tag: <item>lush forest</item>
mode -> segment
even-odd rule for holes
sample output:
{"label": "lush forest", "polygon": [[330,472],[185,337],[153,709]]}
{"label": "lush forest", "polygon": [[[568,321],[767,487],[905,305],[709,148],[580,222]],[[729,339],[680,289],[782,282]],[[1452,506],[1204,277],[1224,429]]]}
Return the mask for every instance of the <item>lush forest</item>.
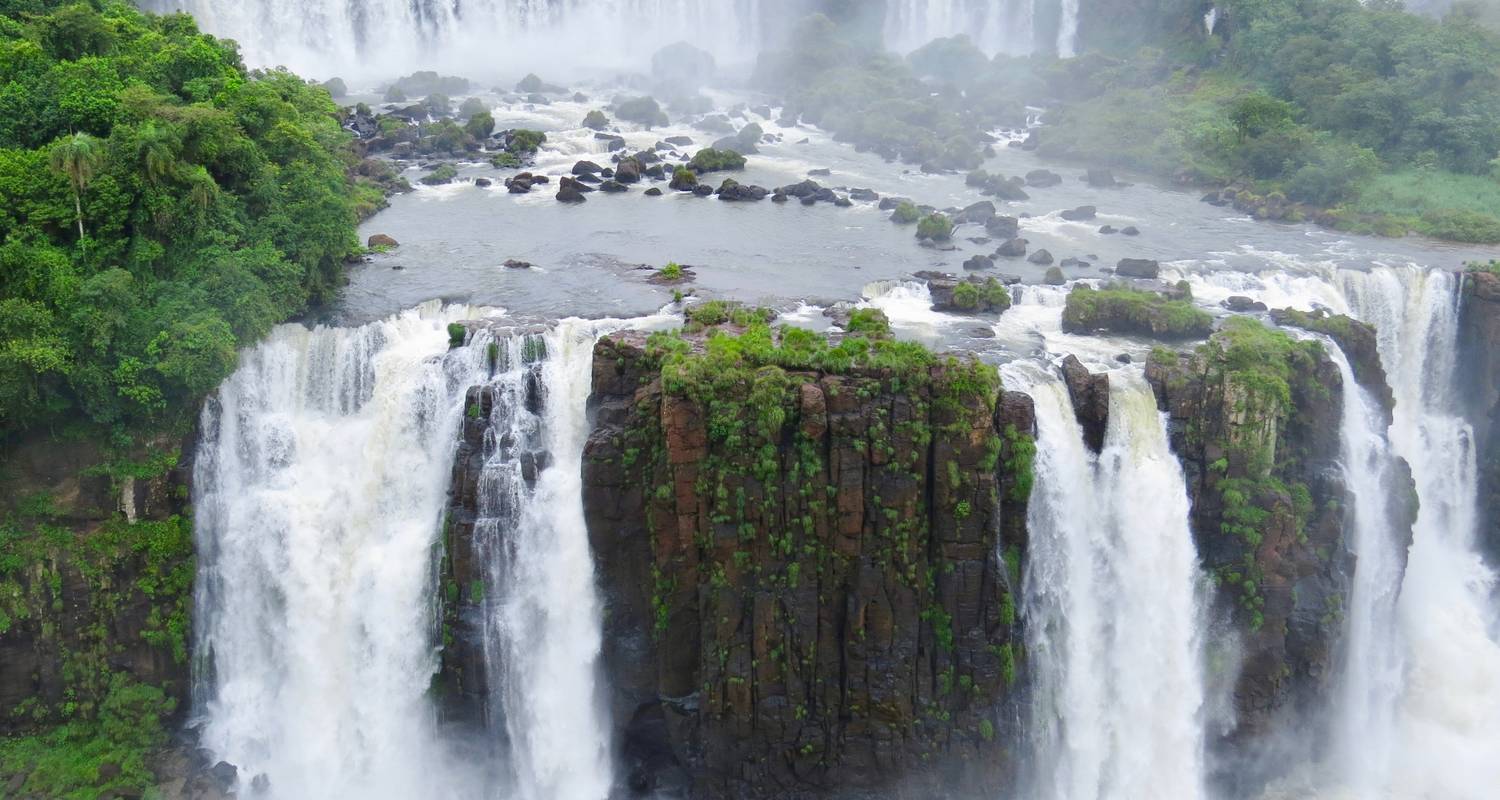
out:
{"label": "lush forest", "polygon": [[234,369],[237,348],[309,305],[328,299],[340,282],[343,260],[356,248],[354,207],[346,176],[349,142],[328,93],[284,71],[247,71],[234,45],[200,33],[188,15],[147,16],[120,2],[64,4],[0,1],[0,248],[0,441],[27,430],[109,436],[113,444],[126,445],[134,433],[169,429],[194,412],[198,400]]}
{"label": "lush forest", "polygon": [[1213,182],[1245,181],[1264,192],[1281,192],[1292,200],[1335,209],[1335,222],[1394,234],[1409,229],[1459,241],[1500,241],[1500,47],[1500,36],[1481,23],[1475,8],[1459,5],[1441,21],[1405,12],[1396,4],[1350,0],[1235,0],[1221,4],[1212,35],[1203,29],[1181,34],[1183,23],[1163,20],[1149,46],[1131,50],[1137,42],[1115,42],[1120,59],[1096,54],[1067,66],[1067,79],[1051,83],[1070,100],[1058,117],[1055,136],[1043,139],[1043,151],[1101,157],[1138,169]]}
{"label": "lush forest", "polygon": [[964,37],[935,41],[903,59],[880,50],[868,18],[855,6],[831,6],[829,17],[800,24],[788,48],[762,59],[762,81],[787,92],[791,107],[848,141],[933,167],[965,169],[977,163],[985,129],[1021,124],[1026,102],[1048,109],[1038,138],[1042,153],[1123,167],[1190,184],[1242,186],[1249,191],[1322,210],[1321,221],[1341,227],[1392,234],[1409,230],[1464,242],[1500,242],[1500,38],[1478,7],[1459,4],[1441,20],[1406,13],[1397,4],[1351,0],[1227,0],[1218,4],[1211,33],[1201,3],[1155,2],[1093,5],[1079,58],[1061,60],[1049,55],[988,58]]}

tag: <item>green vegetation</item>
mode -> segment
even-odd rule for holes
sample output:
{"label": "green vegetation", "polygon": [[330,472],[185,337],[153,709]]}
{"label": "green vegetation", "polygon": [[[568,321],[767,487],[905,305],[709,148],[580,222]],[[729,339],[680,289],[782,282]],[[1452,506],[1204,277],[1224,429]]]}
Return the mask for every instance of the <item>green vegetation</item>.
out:
{"label": "green vegetation", "polygon": [[1212,332],[1213,317],[1186,300],[1174,300],[1156,292],[1138,290],[1122,284],[1112,284],[1099,289],[1093,289],[1086,285],[1076,285],[1068,295],[1063,314],[1063,326],[1068,332],[1088,333],[1100,330],[1168,339],[1201,338]]}
{"label": "green vegetation", "polygon": [[917,226],[916,238],[942,242],[949,241],[955,224],[945,215],[935,212],[921,219]]}
{"label": "green vegetation", "polygon": [[[1207,370],[1207,386],[1219,386],[1228,410],[1252,423],[1229,426],[1226,440],[1219,443],[1226,455],[1208,466],[1222,505],[1220,532],[1238,541],[1242,554],[1214,570],[1217,581],[1236,588],[1239,603],[1252,630],[1258,630],[1264,621],[1263,575],[1257,553],[1266,532],[1276,518],[1289,519],[1304,542],[1306,524],[1313,512],[1311,494],[1306,486],[1289,480],[1289,468],[1296,463],[1298,442],[1286,432],[1297,413],[1298,396],[1328,391],[1316,380],[1318,361],[1324,357],[1322,344],[1314,340],[1301,341],[1248,317],[1231,317],[1197,354]],[[1202,439],[1201,419],[1190,422],[1189,438]]]}
{"label": "green vegetation", "polygon": [[516,129],[509,132],[509,142],[507,146],[507,152],[517,155],[534,155],[547,139],[545,132],[526,129]]}
{"label": "green vegetation", "polygon": [[910,202],[901,202],[894,210],[890,219],[899,224],[913,224],[918,222],[922,217],[920,209],[914,204]]}
{"label": "green vegetation", "polygon": [[668,264],[656,271],[655,276],[662,281],[671,282],[677,282],[682,280],[686,277],[683,267],[675,262],[669,262]]}
{"label": "green vegetation", "polygon": [[600,110],[596,109],[588,112],[582,122],[582,126],[588,128],[595,130],[602,130],[609,125],[608,117]]}
{"label": "green vegetation", "polygon": [[12,10],[0,20],[0,281],[0,440],[30,429],[95,436],[123,445],[140,433],[179,426],[196,413],[197,401],[234,369],[237,349],[309,305],[328,300],[342,279],[342,262],[355,249],[355,207],[345,172],[355,162],[328,92],[283,71],[247,72],[232,44],[199,35],[188,16],[144,16],[123,3],[107,2],[99,9],[80,4],[37,15]]}
{"label": "green vegetation", "polygon": [[692,171],[699,173],[728,170],[739,170],[744,168],[746,163],[745,156],[730,150],[716,150],[712,148],[705,148],[695,153],[688,165]]}
{"label": "green vegetation", "polygon": [[[1050,70],[1043,79],[1070,102],[1043,138],[1042,151],[1100,160],[1162,174],[1185,174],[1200,180],[1247,185],[1257,197],[1280,193],[1287,199],[1333,210],[1323,221],[1342,227],[1394,234],[1407,229],[1459,241],[1500,241],[1499,190],[1491,178],[1500,142],[1500,35],[1472,22],[1470,11],[1457,7],[1442,21],[1407,13],[1393,4],[1363,4],[1350,0],[1305,4],[1287,0],[1236,0],[1222,8],[1234,21],[1228,36],[1180,37],[1154,41],[1163,48],[1134,51],[1126,40],[1113,42],[1117,51],[1134,53],[1127,62],[1093,55]],[[1190,30],[1163,18],[1157,30]],[[1175,7],[1163,7],[1162,15],[1184,13]]]}
{"label": "green vegetation", "polygon": [[754,324],[768,324],[776,317],[776,311],[762,307],[753,307],[734,301],[711,300],[688,307],[684,312],[686,330],[693,332],[728,323],[742,328]]}
{"label": "green vegetation", "polygon": [[[19,796],[41,796],[63,800],[91,800],[103,796],[139,796],[157,783],[147,764],[148,757],[168,741],[163,722],[173,711],[176,703],[157,688],[134,683],[119,673],[110,677],[109,689],[95,718],[76,720],[38,735],[0,738],[0,780],[21,779],[14,787]],[[117,766],[119,771],[107,770],[105,765]]]}
{"label": "green vegetation", "polygon": [[419,179],[419,182],[425,185],[433,186],[451,183],[458,174],[456,167],[450,164],[440,164],[426,175]]}
{"label": "green vegetation", "polygon": [[889,319],[883,311],[873,308],[859,308],[851,312],[847,328],[848,332],[852,334],[862,334],[874,339],[887,337],[891,335],[891,328]]}
{"label": "green vegetation", "polygon": [[469,117],[465,127],[465,132],[476,139],[482,140],[488,138],[495,129],[495,121],[491,113],[487,110],[476,113]]}
{"label": "green vegetation", "polygon": [[981,282],[976,279],[970,279],[959,283],[953,290],[953,305],[961,310],[970,311],[1003,312],[1011,306],[1011,297],[1005,285],[991,276]]}

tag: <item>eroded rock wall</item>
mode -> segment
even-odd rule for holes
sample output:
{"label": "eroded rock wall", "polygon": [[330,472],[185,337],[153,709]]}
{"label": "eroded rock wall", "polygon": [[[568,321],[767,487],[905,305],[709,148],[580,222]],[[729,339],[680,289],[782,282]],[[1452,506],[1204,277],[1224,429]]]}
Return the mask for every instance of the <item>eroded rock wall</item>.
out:
{"label": "eroded rock wall", "polygon": [[1033,426],[1029,398],[970,383],[966,367],[935,366],[919,381],[887,370],[859,369],[838,375],[814,372],[758,373],[730,396],[705,397],[665,383],[640,334],[603,338],[594,350],[593,432],[584,451],[584,502],[606,610],[604,660],[623,759],[634,791],[674,791],[689,797],[931,796],[945,786],[1005,785],[1014,762],[1006,756],[1023,662],[1016,610]]}

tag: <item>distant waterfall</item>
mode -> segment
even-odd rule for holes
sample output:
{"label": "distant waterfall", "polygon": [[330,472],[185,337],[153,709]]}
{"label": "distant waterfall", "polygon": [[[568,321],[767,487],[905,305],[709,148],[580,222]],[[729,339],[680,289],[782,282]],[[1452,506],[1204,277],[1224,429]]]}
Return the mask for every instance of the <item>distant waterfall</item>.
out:
{"label": "distant waterfall", "polygon": [[1024,582],[1024,606],[1036,694],[1030,729],[1036,774],[1026,796],[1040,800],[1129,800],[1151,797],[1197,800],[1203,797],[1203,670],[1200,653],[1201,609],[1198,597],[1200,573],[1189,525],[1189,503],[1180,464],[1169,448],[1164,421],[1151,390],[1137,372],[1112,372],[1110,422],[1102,454],[1088,452],[1063,383],[1030,362],[1006,367],[1007,385],[1028,390],[1034,398],[1039,432],[1035,482],[1028,519],[1031,541]]}
{"label": "distant waterfall", "polygon": [[446,322],[464,317],[469,309],[427,306],[353,330],[279,326],[264,342],[241,353],[241,364],[205,408],[195,471],[195,519],[200,571],[195,602],[198,714],[203,747],[238,766],[243,784],[263,774],[277,798],[341,797],[410,798],[456,791],[461,771],[444,765],[426,692],[437,667],[434,552],[465,390],[485,374],[479,348],[450,350]]}
{"label": "distant waterfall", "polygon": [[534,71],[548,78],[570,68],[641,66],[659,46],[686,39],[726,62],[753,59],[762,39],[760,0],[143,0],[142,6],[160,12],[179,10],[190,12],[206,32],[238,41],[251,66],[285,65],[308,77],[327,78],[335,75],[368,83],[425,68],[478,78]]}
{"label": "distant waterfall", "polygon": [[991,55],[998,53],[1021,55],[1029,54],[1034,48],[1035,0],[888,0],[885,25],[886,45],[900,52],[909,52],[936,38],[965,34],[982,50]]}
{"label": "distant waterfall", "polygon": [[1079,0],[1061,0],[1061,11],[1056,45],[1056,49],[1059,56],[1065,58],[1073,57],[1076,53],[1076,45],[1078,25]]}

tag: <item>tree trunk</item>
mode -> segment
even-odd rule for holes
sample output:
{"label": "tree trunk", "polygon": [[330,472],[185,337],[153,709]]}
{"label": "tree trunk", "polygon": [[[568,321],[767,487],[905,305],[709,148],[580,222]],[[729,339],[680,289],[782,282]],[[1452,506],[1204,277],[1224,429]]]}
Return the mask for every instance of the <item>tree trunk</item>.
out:
{"label": "tree trunk", "polygon": [[81,245],[85,235],[83,221],[83,216],[81,206],[81,196],[75,189],[75,205],[76,219],[80,241]]}

